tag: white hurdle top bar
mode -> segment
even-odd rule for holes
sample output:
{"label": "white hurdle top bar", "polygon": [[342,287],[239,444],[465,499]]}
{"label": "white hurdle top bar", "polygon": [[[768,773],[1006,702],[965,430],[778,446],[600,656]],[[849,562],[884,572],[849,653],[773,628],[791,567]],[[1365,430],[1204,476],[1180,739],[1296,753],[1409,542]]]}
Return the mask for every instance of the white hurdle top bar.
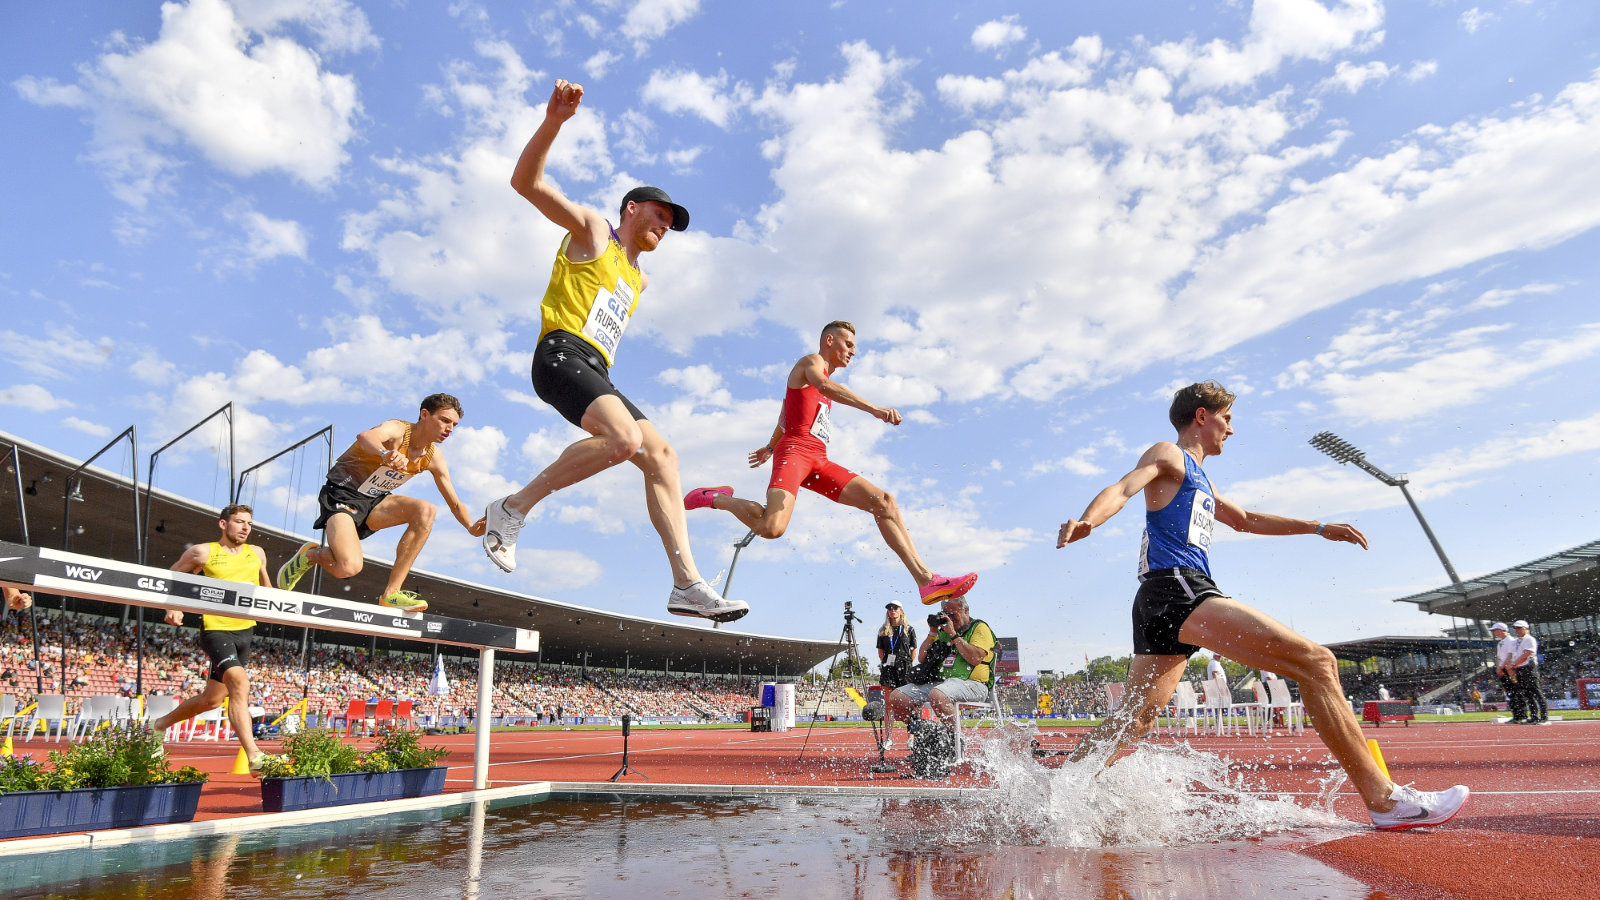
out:
{"label": "white hurdle top bar", "polygon": [[36,547],[0,542],[0,583],[48,593],[200,614],[221,615],[286,625],[390,637],[476,648],[491,647],[519,652],[537,652],[539,632],[509,626],[416,613],[406,613],[369,603],[317,596]]}
{"label": "white hurdle top bar", "polygon": [[536,653],[540,644],[537,630],[417,613],[409,614],[367,603],[304,594],[66,552],[0,541],[0,583],[21,589],[198,614],[222,615],[271,623],[476,648],[480,655],[474,770],[474,788],[486,789],[494,649]]}

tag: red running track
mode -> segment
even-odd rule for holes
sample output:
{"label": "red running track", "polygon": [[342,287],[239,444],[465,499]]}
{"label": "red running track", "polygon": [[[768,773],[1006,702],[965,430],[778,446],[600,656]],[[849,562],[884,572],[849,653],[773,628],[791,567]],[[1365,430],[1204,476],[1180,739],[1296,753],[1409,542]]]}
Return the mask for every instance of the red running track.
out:
{"label": "red running track", "polygon": [[[1537,727],[1468,723],[1366,728],[1365,736],[1379,739],[1393,778],[1427,790],[1464,782],[1473,789],[1473,797],[1458,818],[1439,828],[1390,833],[1368,832],[1306,847],[1300,851],[1389,896],[1423,898],[1600,897],[1591,866],[1600,855],[1600,720]],[[818,727],[801,757],[808,732],[758,733],[729,730],[633,730],[630,763],[656,784],[866,786],[914,786],[928,783],[868,771],[875,759],[868,730]],[[608,780],[621,764],[621,732],[614,729],[595,731],[541,730],[493,734],[489,772],[492,787],[538,781],[595,782]],[[1244,765],[1271,790],[1311,793],[1334,765],[1313,733],[1292,737],[1280,733],[1272,737],[1190,737],[1189,743]],[[238,744],[176,743],[167,746],[175,765],[194,764],[214,775],[202,795],[199,820],[260,814],[259,787],[250,776],[229,775]],[[428,738],[452,749],[447,793],[471,788],[472,735]],[[1040,739],[1047,748],[1069,748],[1083,728],[1046,729]],[[1335,810],[1352,821],[1367,821],[1358,797],[1347,787]],[[945,786],[979,784],[963,766]],[[17,743],[17,752],[42,756],[49,744]],[[896,750],[889,760],[904,763],[904,752]]]}

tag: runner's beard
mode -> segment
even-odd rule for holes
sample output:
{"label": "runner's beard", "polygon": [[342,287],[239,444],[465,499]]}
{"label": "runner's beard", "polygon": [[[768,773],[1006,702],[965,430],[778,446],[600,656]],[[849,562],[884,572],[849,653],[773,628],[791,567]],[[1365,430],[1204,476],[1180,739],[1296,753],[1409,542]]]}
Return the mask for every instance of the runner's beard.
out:
{"label": "runner's beard", "polygon": [[641,232],[637,242],[638,247],[641,252],[651,252],[659,246],[661,239],[654,231],[646,230]]}

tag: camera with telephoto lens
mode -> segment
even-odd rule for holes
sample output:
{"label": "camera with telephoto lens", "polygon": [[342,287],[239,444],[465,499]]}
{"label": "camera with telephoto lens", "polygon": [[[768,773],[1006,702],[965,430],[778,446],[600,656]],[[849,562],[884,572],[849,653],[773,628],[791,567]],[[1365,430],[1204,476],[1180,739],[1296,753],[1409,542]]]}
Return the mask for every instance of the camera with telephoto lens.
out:
{"label": "camera with telephoto lens", "polygon": [[929,614],[927,618],[930,630],[940,630],[948,620],[947,614],[940,612]]}

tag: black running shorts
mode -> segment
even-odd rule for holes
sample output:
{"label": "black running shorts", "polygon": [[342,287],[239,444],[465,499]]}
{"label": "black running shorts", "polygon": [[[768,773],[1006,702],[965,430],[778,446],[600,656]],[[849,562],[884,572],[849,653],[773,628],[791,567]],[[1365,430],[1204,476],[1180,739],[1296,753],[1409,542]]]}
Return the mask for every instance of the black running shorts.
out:
{"label": "black running shorts", "polygon": [[1134,653],[1140,655],[1190,655],[1201,648],[1182,642],[1178,637],[1180,629],[1189,616],[1208,598],[1225,596],[1206,574],[1196,569],[1183,567],[1171,569],[1154,570],[1141,577],[1132,612]]}
{"label": "black running shorts", "polygon": [[611,383],[608,367],[597,350],[582,339],[564,331],[557,330],[549,333],[539,343],[534,353],[531,370],[532,384],[538,397],[555,409],[568,421],[579,428],[584,414],[595,399],[608,395],[618,397],[636,422],[648,418]]}
{"label": "black running shorts", "polygon": [[248,628],[241,630],[201,630],[200,643],[212,664],[208,676],[212,681],[222,682],[224,673],[231,668],[238,667],[243,668],[247,663],[254,628]]}
{"label": "black running shorts", "polygon": [[313,529],[322,530],[333,515],[342,513],[350,516],[356,525],[359,538],[365,539],[375,532],[367,526],[367,519],[372,511],[388,494],[369,496],[344,485],[327,482],[319,493],[320,514],[313,524]]}

